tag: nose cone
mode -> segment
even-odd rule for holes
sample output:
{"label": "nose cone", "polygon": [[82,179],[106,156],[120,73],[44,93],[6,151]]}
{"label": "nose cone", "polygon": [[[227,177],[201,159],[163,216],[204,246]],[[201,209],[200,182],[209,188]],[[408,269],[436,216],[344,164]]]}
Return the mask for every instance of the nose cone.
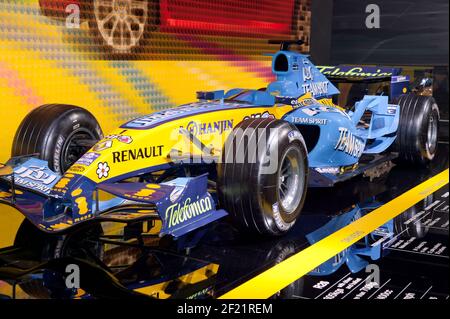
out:
{"label": "nose cone", "polygon": [[114,182],[139,175],[156,166],[168,163],[167,155],[171,148],[171,132],[175,127],[170,122],[163,125],[147,129],[124,129],[120,128],[111,134],[106,136],[95,145],[74,164],[67,172],[64,177],[72,175],[82,176],[97,184],[107,182]]}

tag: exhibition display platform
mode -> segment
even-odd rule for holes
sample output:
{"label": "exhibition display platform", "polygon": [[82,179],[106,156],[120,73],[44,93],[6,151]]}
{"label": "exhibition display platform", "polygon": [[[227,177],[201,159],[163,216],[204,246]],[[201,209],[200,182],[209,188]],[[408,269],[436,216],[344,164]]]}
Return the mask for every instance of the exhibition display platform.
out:
{"label": "exhibition display platform", "polygon": [[310,188],[301,217],[287,235],[275,238],[243,235],[226,220],[220,220],[190,233],[176,240],[152,233],[155,225],[142,235],[136,225],[122,225],[103,223],[101,227],[96,226],[82,236],[59,235],[53,247],[47,237],[41,242],[23,227],[15,234],[14,245],[0,249],[0,299],[47,298],[67,299],[116,298],[159,299],[176,298],[203,299],[207,298],[236,299],[260,298],[295,299],[449,299],[448,276],[449,197],[448,182],[448,144],[440,144],[437,156],[429,167],[421,169],[396,165],[395,161],[383,163],[378,169],[328,188]]}

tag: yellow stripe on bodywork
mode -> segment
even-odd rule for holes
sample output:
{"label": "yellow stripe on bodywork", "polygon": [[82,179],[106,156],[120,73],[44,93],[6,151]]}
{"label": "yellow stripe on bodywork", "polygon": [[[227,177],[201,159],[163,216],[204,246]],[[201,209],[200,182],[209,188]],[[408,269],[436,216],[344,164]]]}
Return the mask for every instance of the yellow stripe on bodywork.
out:
{"label": "yellow stripe on bodywork", "polygon": [[[91,150],[102,155],[96,159],[90,165],[85,167],[84,176],[97,183],[128,174],[131,172],[156,166],[167,164],[173,162],[170,156],[171,150],[178,150],[185,154],[189,153],[193,155],[201,155],[195,149],[189,147],[182,149],[178,148],[181,146],[191,146],[185,143],[185,137],[178,133],[180,127],[187,128],[190,122],[203,123],[211,123],[215,121],[228,120],[232,120],[235,125],[242,121],[245,117],[257,113],[261,114],[267,112],[271,114],[278,119],[293,109],[290,105],[279,105],[275,106],[239,107],[208,112],[207,110],[203,113],[173,119],[149,129],[126,129],[126,135],[132,138],[133,142],[130,144],[125,144],[114,140],[111,147],[102,151],[95,151],[95,148]],[[197,136],[202,143],[212,149],[221,150],[232,129],[217,133],[210,133]],[[116,155],[129,150],[144,150],[150,147],[159,147],[161,154],[154,154],[148,158],[142,157],[135,160],[114,161],[114,153]],[[107,177],[99,177],[97,173],[98,163],[107,163],[110,169]],[[113,135],[120,135],[124,129],[120,128],[113,132]],[[75,174],[79,174],[73,167],[68,170],[68,173]],[[152,135],[158,137],[149,144],[149,139]],[[221,154],[213,154],[218,156]]]}
{"label": "yellow stripe on bodywork", "polygon": [[221,296],[219,299],[263,299],[268,298],[308,273],[320,265],[369,234],[377,228],[389,221],[415,204],[448,183],[449,179],[449,170],[447,169],[406,192],[365,216],[300,252],[278,264],[227,293]]}

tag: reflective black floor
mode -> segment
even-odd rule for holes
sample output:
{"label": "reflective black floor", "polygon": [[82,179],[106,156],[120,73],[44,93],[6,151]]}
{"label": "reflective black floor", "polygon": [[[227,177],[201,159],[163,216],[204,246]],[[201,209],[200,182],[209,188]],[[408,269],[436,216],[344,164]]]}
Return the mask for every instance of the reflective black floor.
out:
{"label": "reflective black floor", "polygon": [[[0,298],[149,298],[215,298],[348,224],[448,167],[448,145],[441,144],[437,158],[430,167],[422,169],[394,166],[389,168],[379,177],[358,177],[329,189],[310,189],[302,215],[295,227],[288,235],[280,238],[245,237],[239,233],[225,220],[195,232],[175,242],[149,234],[144,240],[145,246],[133,239],[117,241],[125,235],[130,235],[134,229],[125,230],[114,225],[104,225],[103,229],[95,228],[81,235],[42,241],[26,226],[17,233],[15,246],[0,250]],[[449,298],[448,279],[449,262],[448,243],[448,185],[381,227],[371,234],[279,292],[272,298],[333,299],[414,299]],[[67,288],[67,282],[77,283],[67,276],[71,270],[67,265],[76,265],[79,269],[80,289]]]}

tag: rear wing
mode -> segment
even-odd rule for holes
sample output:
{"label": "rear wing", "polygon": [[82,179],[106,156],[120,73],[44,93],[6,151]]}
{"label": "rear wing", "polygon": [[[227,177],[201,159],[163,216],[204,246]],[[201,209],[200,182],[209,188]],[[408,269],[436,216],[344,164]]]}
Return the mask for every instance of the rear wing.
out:
{"label": "rear wing", "polygon": [[331,80],[338,82],[352,83],[357,82],[380,82],[389,81],[392,77],[401,75],[402,68],[383,67],[377,66],[365,66],[343,65],[338,65],[336,66],[317,66],[317,67],[321,73]]}
{"label": "rear wing", "polygon": [[394,100],[402,94],[410,92],[410,77],[407,75],[401,75],[402,69],[394,67],[368,66],[342,65],[338,65],[336,66],[317,66],[320,72],[328,78],[329,80],[337,85],[340,83],[352,83],[354,84],[363,83],[367,84],[389,82],[390,87],[389,91],[390,101]]}

